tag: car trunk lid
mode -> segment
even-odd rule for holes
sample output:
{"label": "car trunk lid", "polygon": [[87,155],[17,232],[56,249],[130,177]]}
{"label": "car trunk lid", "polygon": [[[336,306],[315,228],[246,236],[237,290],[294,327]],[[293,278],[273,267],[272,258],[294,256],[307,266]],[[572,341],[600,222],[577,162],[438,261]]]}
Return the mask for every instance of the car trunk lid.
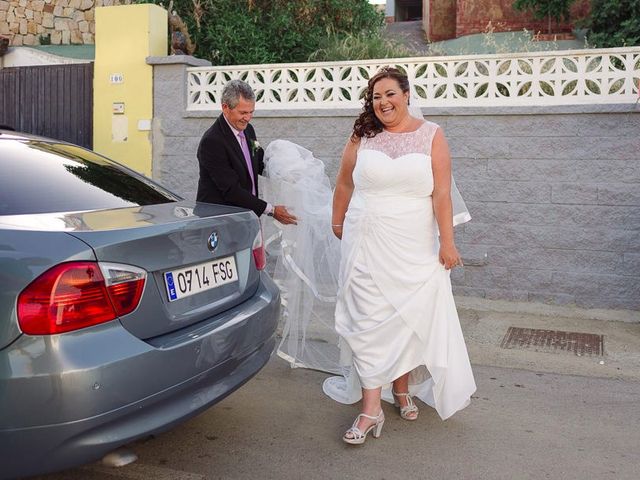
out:
{"label": "car trunk lid", "polygon": [[253,260],[252,249],[253,241],[259,233],[259,222],[253,213],[239,208],[182,201],[157,205],[87,212],[67,215],[65,221],[78,226],[70,234],[92,246],[98,261],[135,266],[146,270],[148,276],[140,303],[135,311],[121,317],[122,325],[139,338],[147,339],[168,333],[209,319],[213,316],[238,304],[253,294],[257,287],[259,275]]}

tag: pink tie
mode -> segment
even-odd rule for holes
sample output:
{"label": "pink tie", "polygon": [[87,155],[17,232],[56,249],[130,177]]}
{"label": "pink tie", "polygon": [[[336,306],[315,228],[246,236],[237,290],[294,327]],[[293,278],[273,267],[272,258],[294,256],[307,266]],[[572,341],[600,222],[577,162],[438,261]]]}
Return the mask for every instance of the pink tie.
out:
{"label": "pink tie", "polygon": [[256,196],[255,186],[255,182],[252,165],[248,144],[245,135],[242,130],[238,135],[240,139],[241,143],[241,147],[246,163],[252,183],[252,194]]}

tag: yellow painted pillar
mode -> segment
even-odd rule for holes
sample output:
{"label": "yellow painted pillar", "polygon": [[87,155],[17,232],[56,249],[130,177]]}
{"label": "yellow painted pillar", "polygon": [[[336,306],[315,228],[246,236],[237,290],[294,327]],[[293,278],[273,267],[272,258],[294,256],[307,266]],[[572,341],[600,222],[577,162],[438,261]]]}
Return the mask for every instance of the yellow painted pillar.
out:
{"label": "yellow painted pillar", "polygon": [[95,38],[94,90],[94,150],[150,177],[152,172],[152,150],[151,127],[153,115],[153,67],[145,63],[148,56],[167,56],[168,12],[159,6],[148,4],[96,7],[95,18],[96,31]]}

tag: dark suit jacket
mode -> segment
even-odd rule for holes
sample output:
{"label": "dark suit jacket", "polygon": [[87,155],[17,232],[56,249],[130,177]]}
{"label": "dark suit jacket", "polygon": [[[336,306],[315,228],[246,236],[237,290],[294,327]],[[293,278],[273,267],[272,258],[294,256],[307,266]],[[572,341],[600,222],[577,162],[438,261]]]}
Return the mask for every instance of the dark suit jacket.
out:
{"label": "dark suit jacket", "polygon": [[199,176],[197,196],[197,201],[238,206],[252,210],[259,216],[263,213],[266,207],[267,203],[257,197],[258,189],[257,185],[258,175],[262,173],[264,166],[263,158],[264,152],[261,148],[254,153],[251,148],[252,141],[256,139],[255,131],[250,124],[246,127],[245,133],[252,159],[253,173],[256,185],[256,197],[252,193],[251,178],[239,143],[222,114],[204,134],[200,142],[197,153],[199,165]]}

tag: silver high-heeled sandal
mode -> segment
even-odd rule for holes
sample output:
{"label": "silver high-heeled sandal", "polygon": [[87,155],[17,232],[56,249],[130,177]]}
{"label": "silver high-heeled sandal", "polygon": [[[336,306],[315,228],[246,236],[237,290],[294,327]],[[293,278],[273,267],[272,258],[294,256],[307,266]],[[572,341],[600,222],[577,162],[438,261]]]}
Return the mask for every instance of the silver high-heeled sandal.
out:
{"label": "silver high-heeled sandal", "polygon": [[[385,420],[383,411],[381,410],[377,416],[372,416],[362,413],[357,416],[351,428],[348,429],[344,434],[342,438],[344,442],[355,445],[364,443],[370,430],[374,438],[380,437],[383,425]],[[375,421],[375,423],[371,425],[363,432],[357,426],[361,416]]]}
{"label": "silver high-heeled sandal", "polygon": [[[394,402],[395,406],[400,408],[400,415],[404,420],[413,421],[418,418],[419,410],[417,406],[413,401],[409,393],[398,393],[392,390],[392,393],[394,397]],[[397,397],[405,397],[407,401],[407,406],[401,406],[399,402]]]}

